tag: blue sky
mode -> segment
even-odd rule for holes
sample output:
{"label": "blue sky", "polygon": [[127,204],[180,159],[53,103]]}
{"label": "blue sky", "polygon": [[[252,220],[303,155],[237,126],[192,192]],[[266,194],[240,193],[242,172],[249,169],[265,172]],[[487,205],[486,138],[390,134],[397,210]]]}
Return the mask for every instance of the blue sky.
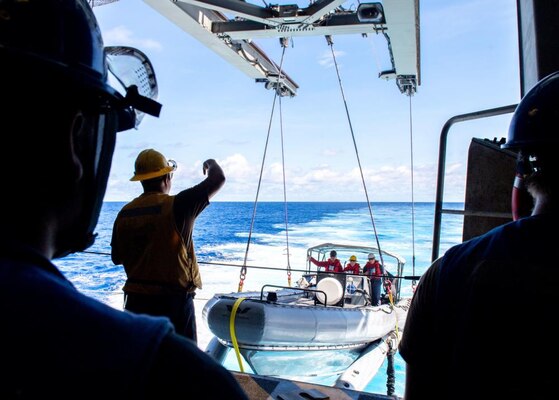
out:
{"label": "blue sky", "polygon": [[[393,80],[387,81],[378,78],[378,72],[389,68],[381,35],[342,35],[333,37],[336,58],[370,201],[435,201],[437,166],[440,133],[446,121],[453,116],[517,103],[520,98],[516,0],[425,0],[420,2],[421,85],[411,98],[401,94]],[[121,0],[94,8],[106,45],[132,45],[146,53],[154,65],[159,86],[159,101],[164,105],[159,119],[146,116],[138,129],[119,133],[106,197],[106,201],[127,201],[141,193],[141,184],[130,181],[136,155],[144,148],[154,148],[178,163],[171,194],[202,181],[202,162],[214,157],[226,171],[227,183],[212,201],[254,201],[270,122],[274,93],[244,74],[140,0]],[[323,36],[294,38],[286,50],[283,65],[285,72],[300,85],[297,96],[282,99],[282,114],[287,201],[367,201],[330,47]],[[444,200],[463,201],[467,150],[471,137],[506,137],[510,114],[454,125],[449,136]],[[283,201],[282,164],[279,115],[276,103],[258,201]],[[282,50],[278,38],[254,41],[279,65]],[[347,1],[345,8],[356,7],[358,2]],[[307,2],[298,2],[302,8]]]}

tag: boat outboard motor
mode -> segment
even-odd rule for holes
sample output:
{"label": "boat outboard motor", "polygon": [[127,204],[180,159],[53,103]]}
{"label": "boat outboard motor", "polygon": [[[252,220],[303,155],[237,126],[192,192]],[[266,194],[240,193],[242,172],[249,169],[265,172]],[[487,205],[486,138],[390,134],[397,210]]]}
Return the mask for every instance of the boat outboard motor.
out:
{"label": "boat outboard motor", "polygon": [[559,70],[540,80],[521,100],[516,109],[510,123],[507,142],[500,147],[518,151],[517,170],[511,198],[512,211],[514,220],[530,215],[532,206],[530,197],[525,190],[525,180],[533,174],[537,175],[543,168],[556,168],[557,162],[553,162],[553,152],[556,152],[559,144],[559,137],[555,132],[559,118]]}

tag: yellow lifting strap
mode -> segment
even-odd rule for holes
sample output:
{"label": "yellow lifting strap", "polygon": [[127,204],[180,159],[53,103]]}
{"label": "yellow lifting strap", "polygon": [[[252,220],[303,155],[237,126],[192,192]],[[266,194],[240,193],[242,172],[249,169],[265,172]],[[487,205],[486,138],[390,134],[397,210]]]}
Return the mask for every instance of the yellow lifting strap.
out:
{"label": "yellow lifting strap", "polygon": [[240,368],[240,372],[244,372],[244,368],[242,362],[237,340],[235,332],[235,318],[237,310],[241,302],[245,300],[245,298],[238,298],[235,302],[231,313],[230,320],[230,324],[229,324],[231,340],[234,348],[236,357]]}

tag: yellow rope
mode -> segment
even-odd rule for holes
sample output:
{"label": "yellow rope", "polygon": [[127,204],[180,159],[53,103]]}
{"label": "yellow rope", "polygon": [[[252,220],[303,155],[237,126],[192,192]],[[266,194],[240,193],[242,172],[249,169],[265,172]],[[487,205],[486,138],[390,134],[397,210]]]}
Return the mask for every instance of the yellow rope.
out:
{"label": "yellow rope", "polygon": [[240,372],[244,372],[244,370],[236,337],[234,325],[235,325],[235,318],[237,310],[241,302],[245,300],[245,298],[240,298],[235,301],[231,314],[229,327],[230,329],[230,334],[234,349],[235,349],[235,354],[240,368]]}
{"label": "yellow rope", "polygon": [[[392,290],[391,287],[388,293],[389,300],[392,308],[393,311],[395,307],[395,306],[393,298]],[[396,322],[395,331],[399,342],[399,335],[398,320],[396,316]]]}

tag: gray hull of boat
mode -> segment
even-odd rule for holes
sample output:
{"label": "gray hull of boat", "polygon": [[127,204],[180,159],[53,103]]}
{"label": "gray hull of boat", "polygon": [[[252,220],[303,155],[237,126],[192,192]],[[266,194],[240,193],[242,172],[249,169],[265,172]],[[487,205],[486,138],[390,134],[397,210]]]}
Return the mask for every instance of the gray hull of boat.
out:
{"label": "gray hull of boat", "polygon": [[229,295],[217,295],[207,302],[204,308],[203,317],[210,331],[224,342],[231,343],[230,320],[235,302],[241,297],[246,297],[238,306],[235,317],[234,333],[240,347],[252,346],[257,347],[321,347],[358,346],[379,339],[394,330],[403,330],[410,299],[403,299],[393,307],[389,304],[378,306],[367,306],[350,308],[318,305],[297,305],[259,300],[259,293],[241,293],[235,296]]}

